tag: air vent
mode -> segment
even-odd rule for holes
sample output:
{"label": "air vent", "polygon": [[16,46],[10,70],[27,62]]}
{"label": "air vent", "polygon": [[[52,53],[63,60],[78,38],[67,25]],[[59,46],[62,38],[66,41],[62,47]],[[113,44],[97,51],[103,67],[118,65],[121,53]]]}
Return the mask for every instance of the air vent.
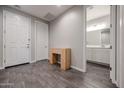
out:
{"label": "air vent", "polygon": [[50,21],[54,19],[55,17],[53,14],[49,13],[48,13],[43,17],[48,21]]}

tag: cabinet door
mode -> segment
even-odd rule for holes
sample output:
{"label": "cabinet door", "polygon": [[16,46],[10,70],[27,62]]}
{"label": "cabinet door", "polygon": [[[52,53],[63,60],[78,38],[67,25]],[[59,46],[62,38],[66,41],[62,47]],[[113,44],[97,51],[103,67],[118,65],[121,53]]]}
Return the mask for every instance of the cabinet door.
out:
{"label": "cabinet door", "polygon": [[88,48],[87,49],[87,60],[92,60],[92,49]]}
{"label": "cabinet door", "polygon": [[100,49],[94,48],[91,48],[87,49],[87,59],[93,61],[105,63],[109,64],[110,62],[110,49]]}

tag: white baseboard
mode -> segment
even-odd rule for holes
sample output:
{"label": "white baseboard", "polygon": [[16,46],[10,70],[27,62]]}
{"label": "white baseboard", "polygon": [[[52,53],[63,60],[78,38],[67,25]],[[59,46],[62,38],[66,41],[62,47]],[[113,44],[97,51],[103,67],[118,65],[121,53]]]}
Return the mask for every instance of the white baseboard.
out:
{"label": "white baseboard", "polygon": [[29,63],[35,63],[37,61],[35,60],[34,60]]}
{"label": "white baseboard", "polygon": [[116,80],[115,85],[118,87],[120,87],[118,83],[117,82]]}
{"label": "white baseboard", "polygon": [[74,66],[71,66],[71,68],[75,69],[82,72],[86,72],[84,70]]}
{"label": "white baseboard", "polygon": [[0,70],[5,69],[4,67],[0,67]]}
{"label": "white baseboard", "polygon": [[117,81],[113,80],[112,79],[112,83],[113,83],[118,87],[120,87]]}
{"label": "white baseboard", "polygon": [[[35,60],[34,60],[29,63],[34,63],[38,61],[37,59],[37,61]],[[47,60],[50,61],[48,59],[44,59],[42,60]],[[39,61],[40,61],[40,60],[39,59]]]}

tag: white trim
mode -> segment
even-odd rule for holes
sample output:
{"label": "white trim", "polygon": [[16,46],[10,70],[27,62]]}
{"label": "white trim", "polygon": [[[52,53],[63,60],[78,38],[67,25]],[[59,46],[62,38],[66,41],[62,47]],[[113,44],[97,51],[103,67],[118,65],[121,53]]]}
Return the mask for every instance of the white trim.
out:
{"label": "white trim", "polygon": [[39,61],[37,59],[37,25],[36,27],[37,23],[43,23],[37,20],[34,21],[35,25],[35,62]]}
{"label": "white trim", "polygon": [[[113,25],[111,29],[112,35],[112,51],[110,59],[112,63],[112,70],[110,78],[111,76],[112,78],[111,77],[112,81],[112,82],[116,84],[115,75],[115,36],[116,24],[115,20],[116,22],[116,14],[115,16],[116,12],[116,6],[112,5],[111,8],[111,20],[110,20],[112,24]],[[85,38],[83,38],[85,42],[84,45],[85,43],[85,48],[83,44],[83,58],[84,62],[83,60],[84,64],[84,68],[83,66],[85,72],[86,70],[87,65],[86,62],[86,10],[87,6],[84,6],[84,27],[85,25],[84,29],[84,33],[83,37]]]}
{"label": "white trim", "polygon": [[71,66],[71,68],[82,72],[84,72],[86,71],[75,66]]}
{"label": "white trim", "polygon": [[122,50],[120,43],[121,45],[121,34],[122,34],[120,30],[121,30],[122,18],[122,10],[121,6],[117,6],[117,80],[116,84],[119,88],[120,86],[120,81],[121,67],[120,63],[122,62],[120,62],[121,58],[121,53],[120,55],[121,52],[121,48]]}
{"label": "white trim", "polygon": [[[35,30],[35,62],[39,61],[37,59],[37,32],[36,27],[37,23],[43,23],[48,25],[48,24],[41,21],[35,20],[34,23],[35,28],[34,26]],[[49,27],[48,28],[48,41],[49,43]],[[48,46],[48,57],[49,59],[49,49],[48,45],[50,44],[48,43],[47,48]]]}
{"label": "white trim", "polygon": [[35,60],[34,60],[29,63],[35,63],[37,61]]}
{"label": "white trim", "polygon": [[124,86],[123,82],[124,84],[123,79],[124,81],[123,76],[123,66],[124,64],[122,64],[123,62],[123,51],[122,53],[123,47],[123,42],[122,44],[123,40],[122,42],[123,38],[123,34],[124,26],[123,27],[124,23],[123,19],[124,20],[123,14],[124,16],[124,11],[123,13],[124,7],[122,6],[118,6],[117,8],[119,12],[117,13],[119,14],[117,19],[119,24],[117,25],[118,27],[117,31],[118,33],[118,70],[117,68],[118,72],[117,70],[118,77],[117,82],[118,83],[118,87],[119,87],[123,88]]}
{"label": "white trim", "polygon": [[4,67],[0,67],[0,70],[5,69]]}
{"label": "white trim", "polygon": [[110,58],[110,66],[112,69],[110,72],[110,78],[111,78],[113,83],[116,83],[117,76],[116,75],[116,66],[115,68],[116,64],[116,54],[117,56],[116,51],[116,35],[117,37],[116,32],[116,26],[117,28],[116,24],[117,26],[116,21],[116,13],[117,11],[116,10],[117,6],[113,5],[112,4],[110,11],[111,11],[110,14],[110,21],[112,25],[112,27],[110,27],[111,37],[111,42],[112,46]]}
{"label": "white trim", "polygon": [[83,72],[86,72],[87,65],[86,60],[86,28],[87,30],[86,25],[86,10],[87,6],[83,6],[83,15],[84,13],[83,17],[84,23],[83,27],[84,25],[83,30],[83,43],[82,48],[83,46],[83,52],[82,50],[83,54],[83,70],[84,68]]}
{"label": "white trim", "polygon": [[5,51],[4,47],[5,43],[5,39],[4,32],[6,27],[5,26],[5,19],[6,21],[5,16],[5,12],[6,12],[3,8],[3,61],[2,65],[4,66],[1,67],[5,68],[5,62],[4,64],[5,56]]}
{"label": "white trim", "polygon": [[35,28],[34,26],[35,29],[35,63],[37,60],[37,32],[36,27],[37,21],[35,19],[34,24]]}
{"label": "white trim", "polygon": [[119,85],[117,81],[113,81],[116,86],[119,87]]}
{"label": "white trim", "polygon": [[29,45],[30,50],[29,51],[29,60],[30,62],[28,63],[31,63],[31,40],[32,42],[31,37],[31,17],[29,17],[29,35],[30,43],[29,41],[30,47]]}

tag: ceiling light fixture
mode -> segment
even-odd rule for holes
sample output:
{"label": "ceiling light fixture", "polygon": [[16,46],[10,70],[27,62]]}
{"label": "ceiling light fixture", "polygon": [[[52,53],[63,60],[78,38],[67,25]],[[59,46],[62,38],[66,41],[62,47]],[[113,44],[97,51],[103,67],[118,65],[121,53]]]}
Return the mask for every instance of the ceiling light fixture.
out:
{"label": "ceiling light fixture", "polygon": [[87,32],[98,30],[100,30],[106,28],[106,24],[100,24],[92,26],[91,26],[87,28]]}

